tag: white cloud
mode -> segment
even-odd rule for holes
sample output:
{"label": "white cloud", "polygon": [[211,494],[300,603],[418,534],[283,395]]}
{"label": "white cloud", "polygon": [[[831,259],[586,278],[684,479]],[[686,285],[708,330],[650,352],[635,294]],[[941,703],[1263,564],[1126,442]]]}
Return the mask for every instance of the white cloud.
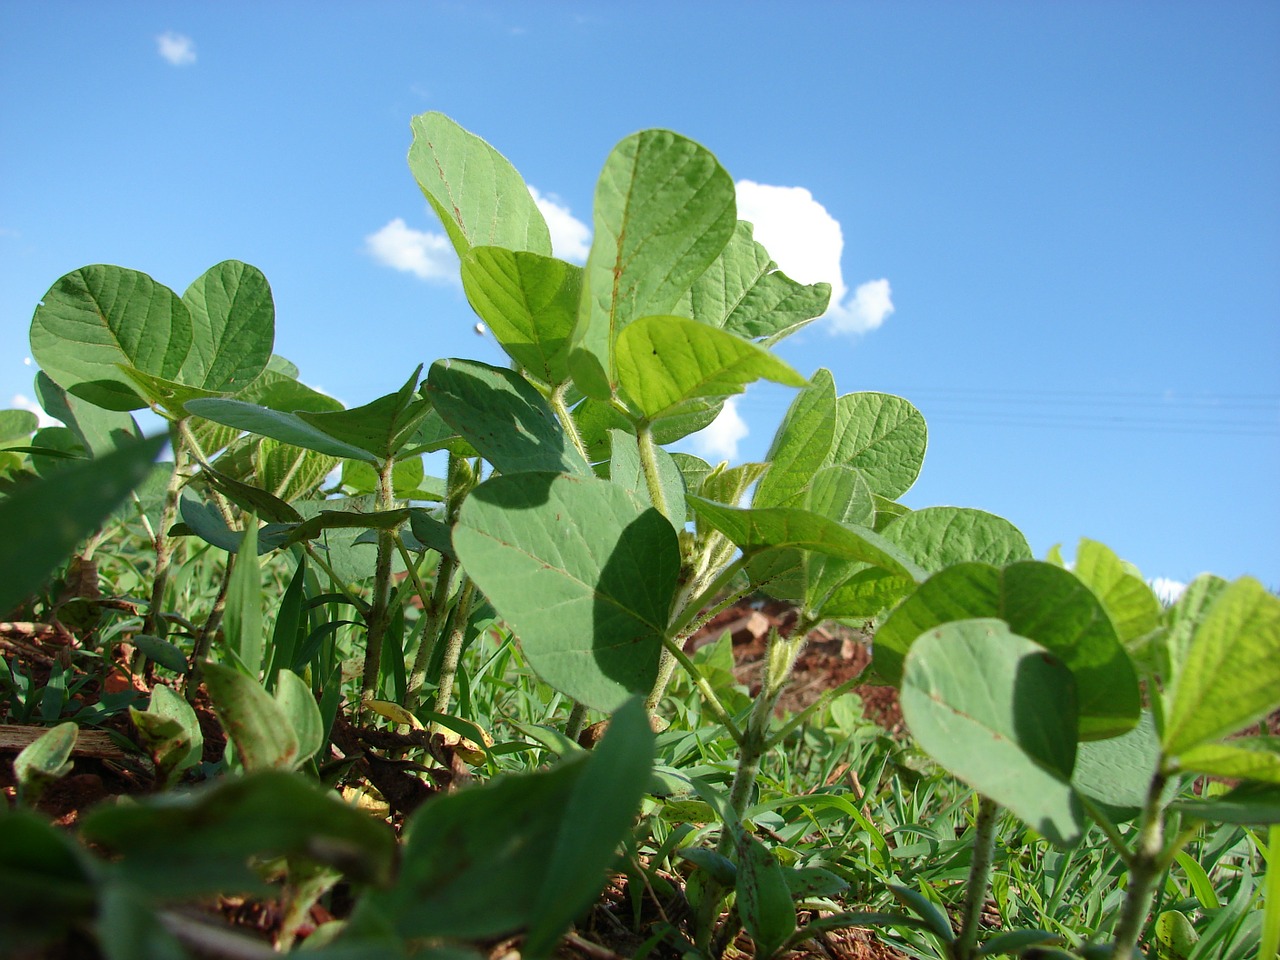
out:
{"label": "white cloud", "polygon": [[446,235],[409,228],[402,218],[396,218],[365,238],[366,250],[379,262],[398,270],[413,273],[423,280],[458,282],[458,259]]}
{"label": "white cloud", "polygon": [[191,37],[170,31],[156,37],[157,45],[160,56],[173,66],[187,66],[195,63],[197,59],[195,44]]}
{"label": "white cloud", "polygon": [[569,207],[559,202],[559,198],[554,195],[542,195],[534,186],[529,186],[529,191],[547,223],[555,255],[563,259],[578,263],[584,263],[590,250],[591,231],[587,224],[573,216]]}
{"label": "white cloud", "polygon": [[1149,585],[1162,603],[1169,604],[1176,602],[1186,588],[1186,583],[1168,578],[1162,577],[1156,577],[1149,581]]}
{"label": "white cloud", "polygon": [[737,398],[732,397],[726,400],[720,413],[712,423],[691,437],[693,444],[698,455],[714,463],[723,460],[734,461],[737,456],[739,442],[749,434],[749,428],[737,411]]}
{"label": "white cloud", "polygon": [[737,184],[738,218],[754,223],[754,238],[763,245],[784,273],[802,283],[828,282],[832,287],[831,304],[827,312],[832,332],[857,334],[876,329],[894,311],[888,279],[873,280],[862,284],[850,294],[843,277],[841,261],[844,243],[841,225],[806,188],[773,186],[742,179]]}
{"label": "white cloud", "polygon": [[10,401],[10,409],[21,409],[29,411],[37,416],[39,427],[60,426],[61,422],[49,416],[38,403],[21,394],[14,394]]}

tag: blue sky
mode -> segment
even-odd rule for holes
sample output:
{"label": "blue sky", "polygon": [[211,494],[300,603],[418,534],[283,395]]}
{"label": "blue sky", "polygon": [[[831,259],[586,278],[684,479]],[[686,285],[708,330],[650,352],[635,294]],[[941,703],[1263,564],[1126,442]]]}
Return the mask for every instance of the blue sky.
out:
{"label": "blue sky", "polygon": [[[0,1],[0,407],[32,395],[27,332],[33,307],[57,277],[87,263],[112,262],[142,270],[179,291],[214,262],[234,257],[260,266],[272,283],[277,309],[276,350],[299,365],[303,379],[354,406],[398,387],[417,363],[454,355],[504,362],[494,342],[473,333],[474,318],[431,238],[441,232],[405,166],[411,115],[440,109],[508,155],[553,214],[561,256],[580,259],[596,176],[612,144],[637,129],[666,126],[708,145],[740,184],[740,210],[785,271],[802,280],[830,279],[844,295],[833,312],[779,348],[802,373],[829,366],[841,391],[882,390],[911,398],[930,423],[930,452],[907,505],[956,504],[998,512],[1021,527],[1039,555],[1060,541],[1069,557],[1081,535],[1104,541],[1150,576],[1186,580],[1203,569],[1280,586],[1280,11],[1276,3],[690,3],[34,4]],[[737,401],[736,461],[761,457],[791,395],[784,388],[758,387]],[[701,441],[732,451],[732,429]]]}

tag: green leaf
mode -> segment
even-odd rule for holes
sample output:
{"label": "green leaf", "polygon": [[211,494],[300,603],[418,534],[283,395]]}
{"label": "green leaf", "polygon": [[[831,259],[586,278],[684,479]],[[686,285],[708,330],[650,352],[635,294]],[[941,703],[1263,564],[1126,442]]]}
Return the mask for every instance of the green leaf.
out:
{"label": "green leaf", "polygon": [[7,409],[0,411],[0,442],[7,442],[15,440],[28,438],[39,428],[39,421],[35,413],[24,409]]}
{"label": "green leaf", "polygon": [[921,469],[927,444],[927,428],[923,417],[914,406],[902,398],[882,393],[863,392],[844,395],[836,400],[836,422],[833,441],[825,462],[829,464],[847,464],[862,471],[874,493],[890,499],[898,497],[913,485]]}
{"label": "green leaf", "polygon": [[1152,712],[1143,710],[1139,724],[1128,732],[1116,737],[1084,742],[1079,745],[1072,781],[1079,792],[1108,808],[1113,819],[1131,819],[1144,806],[1151,782],[1157,771],[1160,760],[1159,737]]}
{"label": "green leaf", "polygon": [[771,851],[747,831],[739,829],[736,839],[737,859],[737,909],[746,930],[755,944],[755,956],[763,960],[773,956],[796,930],[796,910],[786,876]]}
{"label": "green leaf", "polygon": [[486,784],[439,797],[423,807],[409,823],[399,878],[392,889],[368,893],[358,908],[352,926],[393,929],[402,937],[488,938],[528,927],[531,946],[525,949],[535,957],[547,952],[570,919],[597,896],[616,848],[628,832],[651,768],[654,743],[641,707],[636,701],[619,711],[600,745],[592,753],[561,762],[548,771],[503,777]]}
{"label": "green leaf", "polygon": [[715,261],[736,229],[735,189],[731,178],[711,153],[697,143],[665,130],[646,130],[623,139],[609,155],[596,187],[593,242],[586,266],[584,294],[575,332],[571,366],[577,386],[589,396],[605,400],[617,384],[611,350],[626,325],[644,316],[669,314],[700,275]]}
{"label": "green leaf", "polygon": [[[611,446],[612,454],[609,466],[609,479],[633,493],[641,502],[652,506],[652,499],[642,467],[637,438],[628,432],[620,430],[611,430]],[[679,518],[682,523],[687,516],[684,479],[671,455],[660,447],[655,446],[658,480],[668,511],[669,518]]]}
{"label": "green leaf", "polygon": [[232,741],[246,770],[252,772],[275,769],[291,770],[303,761],[297,734],[276,701],[268,695],[259,683],[231,667],[207,662],[203,667],[203,677],[220,723]]}
{"label": "green leaf", "polygon": [[[870,489],[858,470],[845,466],[831,466],[820,469],[805,492],[804,508],[840,523],[853,524],[869,528],[874,521],[875,509]],[[833,590],[859,570],[866,568],[864,563],[833,558],[817,553],[805,552],[803,556],[806,609],[817,610]]]}
{"label": "green leaf", "polygon": [[515,631],[532,667],[545,682],[581,703],[607,712],[617,708],[632,693],[647,693],[656,679],[660,649],[679,572],[680,558],[676,532],[662,515],[616,483],[596,479],[544,472],[494,477],[477,487],[464,502],[452,539],[464,568]]}
{"label": "green leaf", "polygon": [[286,856],[335,867],[359,882],[386,883],[390,875],[397,842],[390,828],[313,782],[291,773],[265,771],[221,780],[185,793],[171,793],[126,804],[97,806],[83,821],[82,836],[120,856],[112,869],[137,887],[167,898],[259,889],[261,882],[247,864],[251,857],[261,860]]}
{"label": "green leaf", "polygon": [[619,387],[648,421],[680,413],[686,402],[741,393],[746,385],[761,378],[792,386],[804,386],[807,382],[788,365],[767,350],[737,336],[687,319],[673,316],[646,316],[628,325],[618,336],[615,350]]}
{"label": "green leaf", "polygon": [[918,891],[904,885],[888,884],[890,891],[899,902],[915,912],[922,922],[923,926],[929,930],[945,944],[954,943],[955,937],[948,916],[938,905]]}
{"label": "green leaf", "polygon": [[473,308],[515,363],[548,385],[557,386],[569,378],[567,358],[582,291],[583,269],[567,262],[538,254],[495,247],[476,247],[463,257],[461,269],[463,288]]}
{"label": "green leaf", "polygon": [[433,362],[427,378],[427,390],[438,413],[502,473],[539,472],[560,472],[585,476],[593,475],[589,466],[573,445],[548,403],[531,384],[516,372],[475,361],[449,359]]}
{"label": "green leaf", "polygon": [[288,725],[295,733],[298,743],[298,763],[304,762],[320,751],[324,744],[324,728],[318,703],[309,685],[291,670],[281,669],[278,673],[274,699]]}
{"label": "green leaf", "polygon": [[150,466],[166,440],[161,436],[135,443],[93,461],[76,463],[49,479],[23,485],[0,502],[0,529],[6,533],[0,541],[0,617],[4,615],[41,584],[56,565],[68,557],[81,540],[93,532],[150,472]]}
{"label": "green leaf", "polygon": [[795,397],[776,433],[766,459],[770,467],[757,486],[752,502],[755,507],[798,506],[813,476],[827,461],[835,433],[836,419],[836,395],[831,372],[823,368],[815,372],[808,386]]}
{"label": "green leaf", "polygon": [[1209,800],[1181,800],[1171,803],[1168,809],[1179,814],[1214,823],[1228,823],[1262,825],[1280,823],[1280,785],[1268,783],[1245,783],[1233,788],[1225,794]]}
{"label": "green leaf", "polygon": [[1175,755],[1229,735],[1280,707],[1280,600],[1252,578],[1245,577],[1235,581],[1222,592],[1197,627],[1175,690],[1163,733],[1164,752]]}
{"label": "green leaf", "polygon": [[150,704],[145,712],[130,708],[131,718],[143,744],[151,755],[163,782],[168,785],[184,770],[200,762],[203,745],[203,736],[194,709],[182,698],[165,685],[155,685]]}
{"label": "green leaf", "polygon": [[[140,440],[141,432],[133,416],[126,412],[107,410],[69,394],[42,371],[36,375],[35,391],[41,405],[49,415],[61,421],[76,434],[82,445],[95,458]],[[33,416],[26,411],[13,411]],[[34,420],[31,430],[35,430]]]}
{"label": "green leaf", "polygon": [[297,416],[307,423],[342,442],[373,454],[376,462],[421,453],[405,448],[415,437],[421,424],[431,411],[429,402],[417,398],[414,393],[421,370],[420,365],[400,389],[359,407],[331,412],[298,411]]}
{"label": "green leaf", "polygon": [[1012,631],[1045,646],[1074,673],[1079,696],[1080,739],[1098,739],[1119,735],[1133,728],[1139,719],[1140,703],[1136,673],[1106,613],[1092,592],[1068,571],[1041,561],[1019,561],[1001,569],[984,563],[968,562],[957,564],[933,575],[895,609],[877,632],[873,652],[874,673],[890,684],[897,684],[906,652],[923,632],[950,621],[992,617],[1004,620]]}
{"label": "green leaf", "polygon": [[[84,861],[86,857],[69,832],[57,829],[41,815],[23,810],[9,810],[7,803],[0,811],[0,902],[5,906],[0,912],[0,942],[7,946],[36,944],[53,940],[77,923],[91,921],[96,909],[96,894],[92,877]],[[19,949],[17,955],[42,956],[42,952],[30,953]]]}
{"label": "green leaf", "polygon": [[1246,737],[1230,743],[1204,744],[1184,752],[1178,756],[1179,768],[1184,771],[1236,779],[1245,779],[1280,784],[1280,737]]}
{"label": "green leaf", "polygon": [[34,804],[47,786],[70,773],[72,766],[70,756],[78,737],[78,728],[75,722],[67,721],[49,729],[19,752],[13,761],[13,769],[20,796],[25,803]]}
{"label": "green leaf", "polygon": [[599,895],[622,838],[630,831],[640,800],[648,784],[654,759],[655,740],[641,699],[635,697],[611,717],[607,731],[578,778],[563,809],[560,828],[550,859],[546,865],[523,952],[530,957],[550,956],[555,944],[574,918],[587,909]]}
{"label": "green leaf", "polygon": [[1185,960],[1190,957],[1199,939],[1199,935],[1186,915],[1176,910],[1164,910],[1156,919],[1154,926],[1155,937],[1163,948],[1161,955],[1169,960]]}
{"label": "green leaf", "polygon": [[752,340],[764,339],[770,344],[796,331],[810,321],[824,314],[829,304],[831,289],[828,283],[805,285],[790,279],[778,269],[763,246],[754,240],[752,224],[740,220],[723,252],[695,281],[689,293],[690,316],[699,321]]}
{"label": "green leaf", "polygon": [[361,460],[376,464],[379,460],[374,453],[356,445],[340,440],[306,421],[296,414],[276,410],[256,404],[229,398],[194,399],[184,406],[187,412],[214,422],[336,457]]}
{"label": "green leaf", "polygon": [[1005,623],[994,620],[965,620],[945,624],[922,635],[907,654],[900,693],[903,716],[919,745],[947,770],[982,794],[1005,806],[1055,844],[1069,845],[1079,838],[1082,830],[1082,810],[1069,782],[1076,757],[1076,687],[1070,671],[1039,644],[1011,632]]}
{"label": "green leaf", "polygon": [[192,327],[191,349],[176,380],[184,384],[214,391],[234,393],[244,388],[266,369],[273,347],[275,313],[271,290],[265,277],[256,267],[229,259],[211,267],[188,287],[182,298],[190,316]]}
{"label": "green leaf", "polygon": [[242,666],[256,679],[263,666],[264,641],[262,612],[263,596],[262,573],[258,558],[257,539],[257,516],[249,515],[229,578],[224,619],[224,635],[227,646]]}
{"label": "green leaf", "polygon": [[90,265],[63,276],[48,290],[34,314],[30,330],[32,355],[42,370],[54,381],[73,394],[110,409],[135,409],[144,405],[137,397],[133,383],[119,367],[128,365],[154,376],[177,380],[193,344],[193,327],[186,307],[174,292],[139,272],[111,265]]}
{"label": "green leaf", "polygon": [[1121,641],[1126,644],[1157,628],[1161,615],[1161,608],[1158,598],[1142,578],[1130,572],[1116,554],[1101,543],[1082,538],[1078,546],[1073,573],[1092,589],[1107,610]]}
{"label": "green leaf", "polygon": [[459,257],[464,256],[472,247],[489,245],[550,256],[552,252],[549,232],[544,219],[520,175],[505,157],[482,139],[469,132],[441,113],[429,112],[414,117],[411,122],[413,138],[408,157],[409,168],[428,202],[437,213]]}
{"label": "green leaf", "polygon": [[799,547],[842,559],[863,561],[912,580],[924,580],[925,574],[894,545],[870,529],[842,524],[801,508],[779,507],[741,509],[728,507],[696,496],[687,498],[699,518],[721,532],[745,552],[785,547]]}
{"label": "green leaf", "polygon": [[943,506],[924,508],[901,516],[885,527],[883,532],[886,539],[895,544],[931,575],[959,562],[977,561],[998,566],[1033,559],[1033,553],[1023,534],[1010,522],[1001,517],[976,509]]}

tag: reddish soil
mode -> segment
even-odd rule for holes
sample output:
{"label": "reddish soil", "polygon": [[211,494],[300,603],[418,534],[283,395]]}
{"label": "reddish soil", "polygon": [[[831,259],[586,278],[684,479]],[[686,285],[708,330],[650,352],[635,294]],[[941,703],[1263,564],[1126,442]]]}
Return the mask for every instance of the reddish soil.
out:
{"label": "reddish soil", "polygon": [[[118,741],[133,739],[128,713],[118,713],[103,725],[117,735],[116,742],[86,728],[74,756],[74,772],[46,789],[37,808],[60,826],[73,827],[86,809],[109,798],[149,793],[156,788],[147,764]],[[1,623],[0,652],[12,666],[31,674],[37,690],[46,684],[53,664],[61,662],[78,680],[88,676],[73,699],[89,707],[103,694],[134,687],[145,694],[156,681],[152,675],[132,676],[118,664],[71,654],[78,644],[73,633],[59,624]],[[441,752],[437,743],[427,747],[441,767],[430,769],[428,781],[399,769],[389,769],[380,753],[397,747],[384,741],[392,733],[354,728],[340,719],[334,739],[347,756],[360,755],[355,770],[388,797],[398,796],[396,821],[439,789],[447,789],[456,778],[469,776],[448,751]],[[795,711],[809,704],[828,689],[858,676],[869,662],[868,636],[849,630],[814,630],[796,666],[792,682],[779,705],[779,711]],[[727,629],[732,635],[738,681],[757,692],[768,631],[774,626],[786,632],[793,614],[783,605],[742,605],[726,610],[689,640],[690,650],[716,639]],[[609,888],[594,911],[590,923],[565,938],[560,955],[577,960],[619,960],[632,954],[641,942],[620,918],[629,917],[631,905],[620,888]],[[824,935],[791,956],[827,960],[897,960],[902,956],[866,931],[853,929]],[[216,916],[233,928],[267,938],[279,924],[280,912],[275,902],[227,898],[205,905],[204,916]],[[0,699],[0,752],[0,794],[11,808],[17,801],[11,760],[23,742],[39,734],[38,715],[22,727],[10,713],[12,705]],[[901,733],[903,721],[891,688],[857,686],[867,717],[892,732]],[[226,740],[202,690],[194,705],[205,736],[205,759],[214,762],[221,756]],[[77,938],[43,952],[22,954],[22,960],[63,960],[98,957],[96,949],[86,938]],[[518,939],[479,945],[494,960],[511,957],[520,948]],[[725,955],[733,960],[751,955],[750,941],[741,935]],[[314,922],[331,919],[329,912],[317,906]],[[123,664],[133,651],[126,646],[115,648]]]}

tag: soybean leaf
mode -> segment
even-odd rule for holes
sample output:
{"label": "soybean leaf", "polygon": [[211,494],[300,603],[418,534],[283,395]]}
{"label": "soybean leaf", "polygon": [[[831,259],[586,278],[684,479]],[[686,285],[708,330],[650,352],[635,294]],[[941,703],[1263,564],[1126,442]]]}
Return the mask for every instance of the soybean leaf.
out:
{"label": "soybean leaf", "polygon": [[319,707],[310,686],[291,670],[281,669],[278,674],[274,699],[289,727],[294,731],[298,744],[298,763],[304,762],[316,754],[324,744],[324,728]]}
{"label": "soybean leaf", "polygon": [[665,130],[646,130],[625,138],[609,154],[595,191],[593,240],[585,270],[585,288],[569,361],[576,385],[588,396],[606,400],[617,384],[612,348],[624,326],[643,316],[668,314],[693,283],[720,254],[736,228],[736,201],[732,179],[711,153],[697,143]]}
{"label": "soybean leaf", "polygon": [[214,663],[206,663],[203,668],[203,676],[220,723],[233,743],[246,770],[252,772],[275,769],[290,770],[302,762],[298,737],[279,706],[257,681],[230,667]]}
{"label": "soybean leaf", "polygon": [[1024,535],[1013,524],[1001,517],[977,509],[941,506],[913,511],[895,520],[884,528],[884,536],[931,574],[960,562],[977,561],[998,566],[1034,558]]}
{"label": "soybean leaf", "polygon": [[1280,706],[1280,600],[1252,578],[1245,577],[1231,583],[1218,597],[1196,629],[1166,717],[1163,739],[1165,753],[1177,755],[1198,745],[1218,740],[1260,718]]}
{"label": "soybean leaf", "polygon": [[[91,534],[150,472],[150,466],[166,440],[161,436],[133,443],[96,460],[76,463],[51,478],[23,485],[0,502],[0,528],[6,532],[0,544],[0,616],[6,614],[29,593],[38,587],[55,566],[69,556],[81,540]],[[58,523],[49,523],[54,516]]]}
{"label": "soybean leaf", "polygon": [[312,781],[282,771],[266,771],[225,779],[189,792],[144,799],[128,805],[104,805],[87,814],[81,830],[85,838],[120,856],[113,869],[140,889],[169,898],[201,894],[260,890],[262,883],[248,865],[249,858],[294,857],[338,868],[354,881],[384,883],[389,879],[396,846],[392,830]]}
{"label": "soybean leaf", "polygon": [[638,410],[650,421],[681,413],[687,402],[741,393],[746,385],[760,378],[792,386],[805,386],[806,380],[775,355],[745,339],[689,319],[672,316],[646,316],[631,323],[618,335],[615,351],[618,384]]}
{"label": "soybean leaf", "polygon": [[131,366],[154,376],[176,381],[193,343],[193,328],[187,309],[175,293],[141,272],[110,265],[89,265],[61,277],[45,294],[33,317],[30,330],[32,356],[47,375],[66,390],[97,405],[116,410],[136,409],[145,405],[120,365]]}
{"label": "soybean leaf", "polygon": [[737,860],[737,909],[746,930],[755,944],[755,955],[763,960],[773,956],[796,930],[796,911],[786,876],[773,854],[750,833],[739,828],[736,838]]}
{"label": "soybean leaf", "polygon": [[1113,820],[1132,819],[1143,807],[1153,777],[1157,771],[1160,761],[1159,737],[1151,711],[1143,711],[1139,724],[1128,732],[1116,737],[1084,742],[1079,745],[1072,781],[1078,791],[1106,808]]}
{"label": "soybean leaf", "polygon": [[144,712],[131,707],[129,712],[143,744],[151,755],[163,782],[168,785],[184,770],[198,763],[202,755],[203,737],[194,711],[188,703],[165,685],[157,685],[154,689],[149,707]]}
{"label": "soybean leaf", "polygon": [[550,956],[556,942],[577,915],[586,910],[599,894],[622,838],[629,832],[641,799],[649,782],[654,759],[655,741],[642,700],[635,697],[611,717],[607,731],[579,776],[562,811],[561,824],[551,856],[546,865],[523,952],[532,957]]}
{"label": "soybean leaf", "polygon": [[958,563],[932,576],[894,610],[877,632],[872,665],[877,675],[893,685],[900,678],[903,659],[915,639],[926,631],[950,621],[994,617],[1004,620],[1012,631],[1045,646],[1073,672],[1079,694],[1080,739],[1099,739],[1124,733],[1136,724],[1141,710],[1136,672],[1104,609],[1092,592],[1066,569],[1038,561],[1020,561],[1001,568],[977,562]]}
{"label": "soybean leaf", "polygon": [[558,472],[592,476],[591,468],[577,451],[546,400],[517,372],[474,361],[449,359],[433,362],[427,378],[427,390],[438,413],[502,473],[512,474],[522,472]]}
{"label": "soybean leaf", "polygon": [[870,529],[841,523],[800,508],[778,507],[741,509],[729,507],[697,496],[687,498],[699,518],[721,532],[745,552],[787,547],[799,547],[847,560],[857,560],[875,565],[912,580],[924,580],[925,573],[894,545]]}
{"label": "soybean leaf", "polygon": [[13,769],[20,797],[25,803],[34,804],[48,785],[67,775],[72,769],[70,757],[78,737],[78,728],[75,722],[67,721],[49,729],[19,752],[13,761]]}
{"label": "soybean leaf", "polygon": [[[39,428],[39,421],[35,413],[24,409],[0,410],[0,443],[29,438]],[[37,374],[37,385],[39,384],[40,374]],[[45,381],[52,384],[45,376]],[[61,390],[54,385],[55,390]]]}
{"label": "soybean leaf", "polygon": [[1178,800],[1170,804],[1168,809],[1179,814],[1214,823],[1232,823],[1261,825],[1280,823],[1280,785],[1269,783],[1244,783],[1233,788],[1225,794],[1208,800]]}
{"label": "soybean leaf", "polygon": [[462,260],[461,273],[463,287],[472,306],[510,357],[520,366],[545,383],[555,387],[569,379],[567,357],[582,290],[583,269],[570,263],[534,253],[486,246],[473,248]]}
{"label": "soybean leaf", "polygon": [[[648,777],[654,748],[642,711],[634,701],[613,719],[620,729],[609,731],[595,752],[562,761],[548,771],[500,778],[485,785],[439,797],[420,809],[408,826],[400,874],[394,887],[366,894],[351,921],[353,929],[394,929],[401,937],[487,938],[529,926],[534,957],[548,949],[571,917],[597,895],[616,848],[628,830]],[[592,802],[601,790],[609,804]]]}
{"label": "soybean leaf", "polygon": [[[84,448],[95,458],[141,439],[141,432],[134,417],[127,412],[107,410],[68,393],[41,370],[35,380],[36,395],[41,405],[50,416],[61,421],[74,432]],[[27,411],[8,411],[4,413],[20,413],[35,417]],[[36,429],[34,418],[28,434]]]}
{"label": "soybean leaf", "polygon": [[[621,430],[612,430],[610,469],[609,479],[630,491],[644,503],[652,504],[652,497],[641,464],[637,439],[631,434]],[[659,486],[667,509],[666,514],[674,526],[683,523],[687,516],[684,480],[678,467],[670,454],[660,447],[655,447],[655,456]]]}
{"label": "soybean leaf", "polygon": [[900,694],[904,718],[921,747],[958,779],[1006,807],[1056,845],[1069,845],[1079,838],[1082,830],[1081,804],[1069,785],[1077,748],[1075,683],[1070,671],[1039,644],[1011,632],[1005,623],[995,620],[968,620],[948,623],[924,633],[912,646],[905,663]]}
{"label": "soybean leaf", "polygon": [[1180,769],[1191,772],[1236,779],[1245,779],[1280,784],[1280,738],[1259,736],[1242,738],[1230,743],[1211,743],[1192,748],[1179,755],[1178,760]]}
{"label": "soybean leaf", "polygon": [[686,467],[689,461],[682,458],[679,462],[686,481],[687,487],[706,499],[730,506],[738,506],[749,488],[767,471],[769,464],[750,462],[729,467],[725,461],[706,472],[699,481]]}
{"label": "soybean leaf", "polygon": [[[369,521],[369,517],[376,513],[377,502],[375,496],[361,496],[301,501],[293,505],[302,519],[307,520],[325,514],[321,532],[315,543],[323,548],[330,566],[338,577],[345,583],[355,583],[374,575],[377,552],[375,543],[360,540],[370,528],[384,522],[400,522],[389,517]],[[328,514],[337,512],[360,518],[352,527]],[[404,568],[397,554],[393,561],[393,569],[398,572]]]}
{"label": "soybean leaf", "polygon": [[411,456],[421,452],[408,449],[409,443],[414,440],[421,424],[431,411],[429,402],[416,398],[414,391],[421,371],[420,365],[399,390],[356,408],[327,412],[298,411],[297,416],[312,426],[345,443],[373,454],[376,463],[403,456]]}
{"label": "soybean leaf", "polygon": [[469,132],[441,113],[427,112],[411,119],[413,138],[408,157],[409,168],[428,202],[439,216],[449,238],[460,258],[475,246],[495,246],[551,256],[552,250],[549,232],[544,219],[520,175],[506,158],[481,138]]}
{"label": "soybean leaf", "polygon": [[[857,469],[841,465],[822,468],[815,474],[805,492],[804,508],[840,523],[854,524],[869,528],[874,521],[875,509],[870,488]],[[833,589],[865,565],[859,562],[831,558],[819,553],[805,552],[803,556],[806,608],[816,611]]]}
{"label": "soybean leaf", "polygon": [[614,710],[632,693],[647,693],[656,679],[659,654],[681,561],[675,530],[662,515],[614,482],[545,472],[494,477],[475,488],[464,503],[453,535],[454,547],[465,569],[516,633],[532,667],[544,681],[571,698],[602,711]]}
{"label": "soybean leaf", "polygon": [[184,406],[187,412],[214,422],[336,457],[361,460],[376,464],[379,460],[373,452],[339,439],[306,421],[297,414],[281,411],[231,398],[194,399]]}
{"label": "soybean leaf", "polygon": [[192,345],[178,376],[173,378],[184,384],[214,391],[233,393],[245,387],[266,369],[273,347],[275,311],[271,291],[265,276],[257,268],[238,261],[228,260],[211,267],[188,287],[182,298],[192,323]]}
{"label": "soybean leaf", "polygon": [[833,378],[827,369],[822,368],[814,373],[809,385],[795,397],[776,433],[766,459],[770,467],[759,483],[753,496],[752,504],[757,507],[798,506],[811,479],[819,468],[827,461],[835,433],[836,419],[836,396]]}
{"label": "soybean leaf", "polygon": [[695,281],[687,297],[691,318],[752,340],[764,339],[767,345],[783,338],[826,312],[832,287],[826,283],[805,285],[789,278],[778,269],[763,246],[754,240],[752,224],[740,220],[722,253]]}
{"label": "soybean leaf", "polygon": [[921,469],[927,444],[927,428],[923,417],[915,407],[903,398],[881,393],[863,392],[844,395],[837,399],[834,438],[825,462],[847,464],[861,470],[875,493],[890,499],[898,497],[912,486]]}
{"label": "soybean leaf", "polygon": [[1092,589],[1107,610],[1122,642],[1129,643],[1155,629],[1159,625],[1161,610],[1159,601],[1147,583],[1124,564],[1115,553],[1101,543],[1081,538],[1077,551],[1073,573]]}
{"label": "soybean leaf", "polygon": [[1163,668],[1160,672],[1165,681],[1164,699],[1166,703],[1176,689],[1195,633],[1216,601],[1229,585],[1228,581],[1220,577],[1206,573],[1195,578],[1186,588],[1173,606],[1166,614],[1167,632],[1158,642]]}

